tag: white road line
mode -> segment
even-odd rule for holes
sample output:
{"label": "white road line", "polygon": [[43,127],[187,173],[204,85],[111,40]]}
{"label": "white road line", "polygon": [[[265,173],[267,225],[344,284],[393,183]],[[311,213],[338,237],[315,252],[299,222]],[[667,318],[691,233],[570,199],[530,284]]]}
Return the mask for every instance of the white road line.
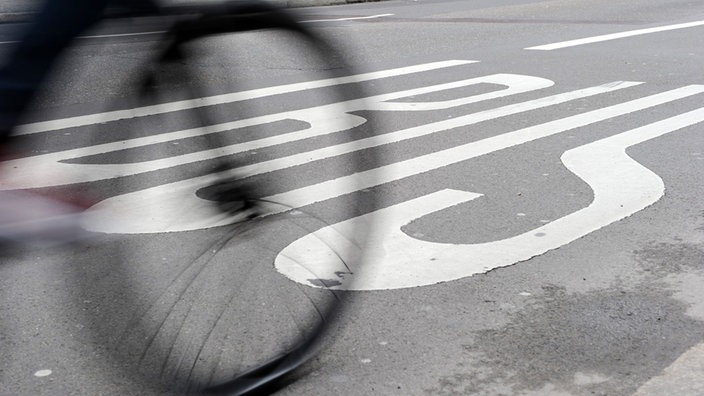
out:
{"label": "white road line", "polygon": [[695,27],[704,25],[704,21],[695,21],[686,23],[656,27],[622,32],[572,40],[537,46],[525,48],[527,50],[546,50],[546,51],[600,42],[641,35],[667,31]]}
{"label": "white road line", "polygon": [[89,125],[184,110],[193,108],[217,105],[312,89],[326,87],[341,84],[361,82],[416,73],[469,64],[478,62],[470,60],[450,60],[367,73],[343,77],[318,80],[264,88],[200,98],[165,103],[124,110],[119,110],[27,124],[19,126],[15,135],[23,135]]}
{"label": "white road line", "polygon": [[381,14],[377,15],[356,17],[338,18],[332,19],[305,20],[299,23],[310,23],[331,22],[351,21],[358,20],[363,20],[374,19],[391,16],[395,14]]}

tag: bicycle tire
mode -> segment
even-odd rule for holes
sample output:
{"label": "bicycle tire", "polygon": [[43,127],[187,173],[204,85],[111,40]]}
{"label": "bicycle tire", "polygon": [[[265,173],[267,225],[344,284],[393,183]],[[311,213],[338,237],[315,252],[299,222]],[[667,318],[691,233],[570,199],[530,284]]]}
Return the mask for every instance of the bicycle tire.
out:
{"label": "bicycle tire", "polygon": [[[118,151],[84,156],[78,163],[139,168],[143,163],[167,162],[171,165],[143,171],[120,171],[110,176],[114,187],[124,191],[96,205],[97,214],[87,228],[97,232],[117,234],[110,282],[119,295],[103,296],[102,311],[89,311],[99,343],[106,345],[117,365],[140,375],[147,385],[179,393],[240,394],[255,392],[295,370],[317,353],[326,334],[341,314],[351,295],[341,292],[363,265],[363,242],[372,224],[368,219],[321,244],[335,267],[345,268],[347,257],[354,257],[354,266],[338,272],[336,279],[312,273],[307,286],[288,279],[273,264],[282,250],[294,241],[373,210],[376,193],[356,184],[355,178],[377,163],[375,149],[352,149],[324,154],[331,145],[348,146],[374,133],[373,117],[362,118],[352,113],[364,94],[349,76],[354,75],[340,53],[285,12],[262,3],[236,3],[175,24],[155,61],[148,64],[137,78],[135,101],[126,111],[135,113],[103,121],[93,135],[103,136],[100,131],[125,127],[138,134]],[[224,90],[220,78],[231,77],[229,58],[224,61],[226,76],[211,74],[209,55],[223,55],[207,46],[229,45],[254,31],[275,35],[259,41],[272,45],[277,51],[288,50],[292,58],[282,59],[282,53],[267,52],[268,60],[283,62],[301,85],[312,79],[327,82],[316,87],[215,105],[207,101],[232,92],[252,92],[256,90]],[[139,224],[147,216],[160,217],[146,209],[135,210],[150,189],[161,199],[175,190],[163,187],[181,184],[209,210],[220,208],[217,219],[193,223],[165,218],[155,226]],[[232,224],[227,217],[228,194],[222,197],[222,188],[236,194],[245,189],[249,199],[255,202],[264,215]],[[286,194],[340,178],[347,182],[343,193],[291,204],[281,200]],[[79,280],[84,296],[104,292],[101,285]],[[321,266],[297,258],[286,263],[313,272]],[[178,110],[139,112],[175,102],[189,104]],[[339,123],[322,132],[314,124],[321,121]],[[299,75],[304,68],[314,71],[304,78]],[[309,120],[294,118],[304,114],[313,114]],[[220,93],[210,93],[214,80]],[[233,109],[241,115],[235,118],[228,113]],[[273,326],[266,323],[285,317]],[[280,137],[296,134],[295,140]],[[171,206],[164,216],[174,214]]]}

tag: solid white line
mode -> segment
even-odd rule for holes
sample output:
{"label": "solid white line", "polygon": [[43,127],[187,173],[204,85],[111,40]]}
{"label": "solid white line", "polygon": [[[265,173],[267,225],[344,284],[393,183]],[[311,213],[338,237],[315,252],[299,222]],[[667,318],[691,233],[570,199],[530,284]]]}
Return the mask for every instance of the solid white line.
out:
{"label": "solid white line", "polygon": [[395,14],[380,14],[378,15],[367,16],[359,17],[352,17],[342,18],[330,19],[308,20],[302,21],[299,23],[309,23],[330,22],[351,21],[356,20],[360,20],[373,19],[385,17],[389,16],[393,16]]}
{"label": "solid white line", "polygon": [[692,22],[642,29],[603,35],[554,43],[526,48],[526,50],[552,50],[600,42],[635,36],[666,31],[695,27],[704,25],[704,21],[696,21]]}

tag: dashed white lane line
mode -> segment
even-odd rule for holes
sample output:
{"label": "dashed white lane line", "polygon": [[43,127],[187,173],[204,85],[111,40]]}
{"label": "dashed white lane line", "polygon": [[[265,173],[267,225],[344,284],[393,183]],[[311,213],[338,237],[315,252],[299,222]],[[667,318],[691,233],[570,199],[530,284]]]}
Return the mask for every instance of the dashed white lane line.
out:
{"label": "dashed white lane line", "polygon": [[661,372],[661,374],[652,378],[638,389],[632,396],[656,396],[667,395],[690,396],[697,396],[704,395],[704,379],[701,374],[704,373],[704,343],[701,343],[691,348],[683,354],[668,367]]}
{"label": "dashed white lane line", "polygon": [[525,48],[527,50],[546,50],[546,51],[565,48],[594,43],[641,35],[661,32],[680,29],[695,27],[704,25],[704,21],[696,21],[692,22],[641,29],[590,37],[537,46]]}

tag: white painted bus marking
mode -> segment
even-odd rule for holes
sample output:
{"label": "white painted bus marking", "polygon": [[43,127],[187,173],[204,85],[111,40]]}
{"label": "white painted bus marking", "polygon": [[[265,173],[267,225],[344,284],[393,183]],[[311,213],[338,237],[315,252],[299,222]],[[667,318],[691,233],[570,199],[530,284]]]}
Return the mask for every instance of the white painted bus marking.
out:
{"label": "white painted bus marking", "polygon": [[[360,110],[421,111],[449,108],[545,88],[554,85],[552,81],[541,78],[506,74],[498,74],[489,76],[413,89],[300,110],[286,112],[198,128],[86,147],[7,161],[4,166],[9,170],[3,176],[0,188],[34,188],[94,181],[142,173],[262,148],[346,130],[363,124],[366,119],[347,113]],[[128,164],[78,164],[67,162],[72,159],[176,140],[193,136],[198,136],[284,120],[298,120],[311,125],[306,129],[293,131],[270,137],[199,152],[174,156],[167,158]],[[504,89],[452,100],[423,103],[396,103],[391,100],[478,84],[482,83],[505,85]],[[286,163],[290,166],[310,161],[310,151],[269,163]],[[342,154],[342,148],[351,145],[340,145],[316,151],[320,153],[329,152],[328,156]],[[427,134],[430,130],[419,128],[420,133]],[[256,165],[259,170],[267,169],[265,165]],[[357,150],[362,142],[353,143]],[[380,139],[388,139],[393,133]],[[450,124],[458,122],[450,120]]]}
{"label": "white painted bus marking", "polygon": [[[205,176],[158,186],[110,198],[97,205],[99,212],[109,216],[110,210],[123,213],[113,221],[96,219],[86,226],[93,231],[123,233],[143,233],[190,230],[228,224],[229,219],[216,211],[213,207],[193,194],[195,190],[212,182],[214,176]],[[623,82],[616,84],[612,83],[502,107],[448,120],[442,121],[336,146],[332,146],[234,170],[233,175],[264,173],[342,154],[461,127],[525,111],[541,108],[576,99],[626,88],[640,83]],[[495,137],[364,172],[359,174],[340,178],[264,198],[264,200],[283,203],[283,208],[301,207],[387,182],[396,180],[434,169],[490,152],[502,146],[490,142],[502,137]],[[569,119],[562,124],[567,129],[573,120]],[[632,111],[628,104],[623,104],[624,112]],[[675,95],[665,95],[670,101]],[[646,107],[649,102],[643,98]],[[182,209],[188,206],[188,212]]]}
{"label": "white painted bus marking", "polygon": [[[615,135],[565,152],[561,158],[564,165],[594,190],[594,199],[589,206],[522,234],[501,240],[475,244],[452,244],[421,241],[403,233],[401,227],[424,215],[478,198],[481,194],[452,190],[443,190],[328,227],[297,240],[282,251],[277,258],[276,267],[282,274],[299,283],[311,285],[311,279],[322,279],[344,281],[339,289],[373,290],[415,287],[454,280],[524,261],[557,248],[631,215],[653,204],[664,195],[664,184],[660,177],[629,157],[625,151],[629,147],[704,121],[704,107],[696,110]],[[364,269],[356,268],[360,256],[350,257],[343,256],[348,249],[338,249],[333,253],[328,246],[344,246],[357,241],[346,239],[357,222],[367,222],[372,216],[377,227],[369,238],[364,253]],[[345,279],[338,275],[351,271],[354,275]],[[349,249],[356,255],[359,250]]]}
{"label": "white painted bus marking", "polygon": [[[704,85],[692,85],[596,110],[533,126],[417,157],[364,172],[357,175],[347,176],[273,196],[267,198],[275,202],[282,202],[289,206],[298,207],[332,198],[339,195],[352,192],[347,186],[353,185],[357,188],[366,188],[400,179],[471,159],[507,148],[515,146],[601,121],[697,94],[704,93]],[[353,180],[359,181],[355,186]]]}

